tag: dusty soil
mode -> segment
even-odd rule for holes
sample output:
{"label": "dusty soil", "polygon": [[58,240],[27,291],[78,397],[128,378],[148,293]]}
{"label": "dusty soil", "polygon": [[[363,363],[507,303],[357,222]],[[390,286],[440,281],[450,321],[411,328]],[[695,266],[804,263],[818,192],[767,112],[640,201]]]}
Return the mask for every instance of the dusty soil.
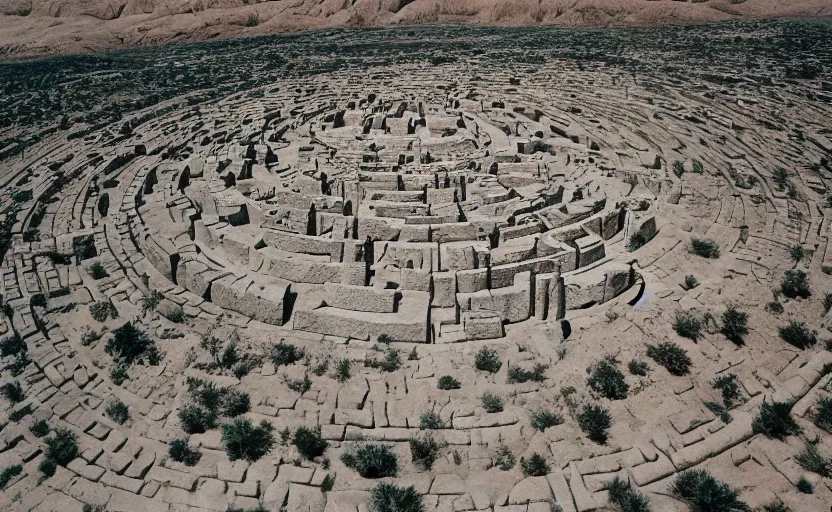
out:
{"label": "dusty soil", "polygon": [[694,3],[666,0],[470,0],[448,2],[441,0],[361,0],[351,3],[345,0],[284,0],[247,5],[247,0],[193,0],[189,1],[115,0],[104,1],[74,0],[67,2],[51,0],[0,0],[0,56],[11,59],[58,54],[85,53],[114,49],[177,42],[260,35],[322,28],[388,26],[403,24],[431,24],[462,23],[513,26],[555,25],[573,27],[650,26],[657,24],[700,23],[736,19],[783,17],[832,16],[832,4],[826,0],[714,0]]}

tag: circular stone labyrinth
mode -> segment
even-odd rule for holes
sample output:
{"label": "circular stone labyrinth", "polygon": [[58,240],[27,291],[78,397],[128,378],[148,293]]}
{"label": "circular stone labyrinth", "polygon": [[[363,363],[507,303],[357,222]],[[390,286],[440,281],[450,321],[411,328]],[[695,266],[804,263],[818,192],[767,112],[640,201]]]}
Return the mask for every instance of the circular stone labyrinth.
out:
{"label": "circular stone labyrinth", "polygon": [[[823,290],[829,290],[829,124],[829,104],[809,102],[802,84],[765,94],[743,83],[717,88],[697,83],[662,82],[611,70],[583,70],[567,62],[546,64],[528,76],[457,65],[396,67],[286,81],[205,104],[172,101],[71,141],[62,136],[11,162],[2,193],[9,244],[2,267],[4,383],[20,382],[26,398],[3,413],[24,412],[3,429],[2,465],[24,464],[2,499],[13,511],[98,504],[110,511],[243,509],[363,511],[378,480],[362,477],[340,457],[371,444],[389,446],[398,459],[396,476],[382,480],[417,489],[427,510],[574,511],[612,507],[605,483],[619,476],[648,497],[655,510],[687,510],[667,490],[678,472],[697,466],[737,488],[753,507],[781,498],[797,510],[824,510],[831,498],[828,484],[793,461],[803,443],[784,443],[755,434],[751,424],[763,400],[792,402],[798,423],[827,449],[828,437],[810,422],[816,397],[826,395],[828,351],[798,349],[779,338],[778,327],[804,321],[820,341],[827,337]],[[48,450],[28,427],[40,420],[76,433],[79,455],[42,483],[37,469]],[[238,418],[272,424],[276,441],[269,453],[239,457],[225,451],[222,427]],[[206,382],[239,399],[217,411],[215,424],[192,425],[182,416],[190,404],[206,408]],[[786,272],[806,272],[813,295],[807,301],[774,296]],[[310,461],[293,444],[298,427],[318,429],[329,447]],[[667,342],[687,353],[691,366],[672,375],[652,351]],[[607,410],[610,426],[591,440],[580,420],[591,404]],[[747,314],[749,331],[733,343],[722,332],[729,306]],[[202,456],[190,466],[169,456],[169,444],[183,438]],[[792,485],[805,475],[815,483],[815,495],[799,494]],[[720,376],[734,385],[730,402],[714,384]],[[673,326],[698,321],[695,335],[679,336]],[[547,472],[526,467],[534,453],[546,458]],[[718,259],[697,255],[694,245],[717,250]],[[118,401],[130,410],[126,421],[111,412]],[[436,442],[435,461],[422,453],[429,438]]]}

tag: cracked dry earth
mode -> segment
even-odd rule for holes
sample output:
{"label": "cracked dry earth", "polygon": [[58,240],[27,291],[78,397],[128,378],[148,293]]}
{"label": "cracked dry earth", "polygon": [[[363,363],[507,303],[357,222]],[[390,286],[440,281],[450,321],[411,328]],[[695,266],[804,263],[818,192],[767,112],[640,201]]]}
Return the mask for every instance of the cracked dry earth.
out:
{"label": "cracked dry earth", "polygon": [[[238,510],[337,511],[380,510],[370,494],[382,482],[416,490],[426,511],[567,511],[619,510],[606,484],[619,476],[657,511],[691,510],[671,489],[684,470],[703,469],[735,490],[751,510],[780,500],[793,511],[827,511],[832,498],[832,480],[804,468],[796,458],[810,439],[824,457],[832,456],[832,436],[817,425],[819,400],[830,396],[829,302],[832,266],[830,185],[832,149],[829,85],[820,78],[755,80],[740,72],[719,82],[555,57],[534,66],[465,61],[400,63],[273,80],[252,90],[199,101],[172,100],[74,136],[65,126],[2,162],[4,231],[0,333],[4,358],[0,468],[22,466],[6,482],[0,500],[2,510],[213,511]],[[271,424],[273,443],[260,452],[234,452],[225,433],[240,419]],[[786,402],[803,434],[774,439],[753,426],[762,404]],[[397,461],[394,476],[363,478],[348,455],[373,445],[387,446]],[[647,351],[666,342],[686,352],[691,366],[673,374]],[[58,437],[76,437],[78,449],[47,474],[42,468]],[[592,404],[608,412],[610,426],[600,435],[588,435],[581,419]],[[778,292],[785,275],[805,274],[812,295],[792,299]],[[778,333],[791,322],[804,322],[816,344],[790,345]],[[747,314],[748,331],[732,340],[725,334],[726,308]],[[296,445],[303,427],[326,440],[326,448],[308,457]],[[616,385],[611,390],[594,379],[603,360]],[[197,408],[214,419],[197,425],[182,412]],[[696,254],[696,239],[719,251],[718,259]],[[213,412],[205,389],[213,389],[225,405]],[[183,439],[191,460],[170,450]],[[699,323],[694,335],[678,326],[691,319]],[[796,489],[802,478],[814,487],[811,495]],[[730,398],[714,383],[732,382]],[[418,448],[436,441],[427,460]]]}

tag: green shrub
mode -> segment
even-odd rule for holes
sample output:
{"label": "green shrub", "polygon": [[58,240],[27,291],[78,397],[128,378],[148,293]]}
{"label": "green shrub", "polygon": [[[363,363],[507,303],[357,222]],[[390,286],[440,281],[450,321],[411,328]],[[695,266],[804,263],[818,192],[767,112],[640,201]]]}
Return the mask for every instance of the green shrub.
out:
{"label": "green shrub", "polygon": [[451,376],[446,375],[439,378],[437,384],[437,388],[441,390],[445,390],[460,389],[461,384],[458,380]]}
{"label": "green shrub", "polygon": [[786,326],[779,328],[779,334],[781,338],[788,343],[800,349],[805,349],[810,347],[816,343],[817,341],[816,335],[807,328],[806,324],[802,322],[790,321],[790,323]]}
{"label": "green shrub", "polygon": [[248,393],[233,389],[229,389],[224,395],[223,404],[223,415],[229,417],[235,417],[250,411],[250,397]]}
{"label": "green shrub", "polygon": [[256,427],[249,420],[237,418],[231,423],[222,425],[222,438],[226,446],[226,452],[230,460],[244,459],[251,462],[259,459],[270,451],[274,443],[273,430],[272,424],[264,420]]}
{"label": "green shrub", "polygon": [[541,382],[545,380],[545,371],[548,367],[540,363],[536,363],[532,370],[526,370],[518,366],[510,366],[508,371],[507,378],[508,383],[522,383],[530,381],[537,382]]}
{"label": "green shrub", "polygon": [[373,512],[424,512],[421,495],[416,491],[415,487],[411,486],[406,488],[387,483],[381,483],[371,491],[371,508]]}
{"label": "green shrub", "polygon": [[693,238],[691,240],[691,252],[699,256],[710,259],[718,259],[720,256],[720,249],[716,242],[712,240]]}
{"label": "green shrub", "polygon": [[5,489],[8,484],[13,478],[22,473],[23,469],[20,464],[17,464],[6,467],[0,474],[0,490]]}
{"label": "green shrub", "polygon": [[484,409],[489,413],[494,413],[503,411],[503,403],[500,397],[490,393],[485,393],[482,397],[482,401]]}
{"label": "green shrub", "polygon": [[752,426],[754,433],[762,434],[770,438],[782,440],[791,435],[799,434],[802,430],[791,415],[791,409],[793,404],[786,402],[769,402],[765,401],[761,404],[758,416],[753,419]]}
{"label": "green shrub", "polygon": [[696,342],[700,336],[701,327],[702,327],[700,320],[691,315],[690,313],[686,312],[677,311],[675,320],[673,327],[677,334],[683,337],[688,338]]}
{"label": "green shrub", "polygon": [[750,507],[744,502],[739,499],[739,491],[717,480],[707,472],[703,470],[687,470],[679,474],[669,490],[674,498],[689,504],[694,511],[699,512],[751,512]]}
{"label": "green shrub", "polygon": [[628,364],[628,369],[632,375],[642,376],[646,376],[649,371],[649,366],[646,362],[633,359]]}
{"label": "green shrub", "polygon": [[159,355],[154,343],[143,331],[134,326],[130,321],[113,331],[113,336],[107,343],[104,351],[115,359],[128,365],[135,362],[142,363],[146,358],[149,364],[158,363]]}
{"label": "green shrub", "polygon": [[545,431],[546,428],[563,424],[564,420],[562,416],[552,411],[542,410],[538,410],[533,413],[531,419],[531,426],[535,429],[541,432]]}
{"label": "green shrub", "polygon": [[790,245],[788,248],[789,255],[792,260],[796,262],[803,260],[806,254],[804,248],[800,245]]}
{"label": "green shrub", "polygon": [[149,295],[142,297],[139,301],[142,306],[142,314],[144,315],[148,312],[155,311],[157,307],[165,297],[163,293],[157,290],[152,290]]}
{"label": "green shrub", "polygon": [[14,201],[19,202],[25,202],[31,200],[33,197],[33,190],[19,190],[12,193],[11,197]]}
{"label": "green shrub", "polygon": [[402,363],[399,350],[392,348],[388,348],[386,355],[382,360],[366,359],[365,362],[365,366],[375,368],[389,373],[401,368]]}
{"label": "green shrub", "polygon": [[70,265],[72,262],[72,258],[73,254],[69,254],[61,253],[54,251],[44,251],[37,254],[36,256],[45,257],[49,259],[53,264]]}
{"label": "green shrub", "polygon": [[207,410],[199,405],[187,404],[179,410],[178,415],[184,431],[189,434],[202,433],[215,427],[217,417],[214,411]]}
{"label": "green shrub", "polygon": [[788,171],[782,168],[778,167],[772,171],[772,179],[776,184],[778,189],[782,190],[786,187],[789,182],[789,176]]}
{"label": "green shrub", "polygon": [[629,387],[625,381],[623,373],[617,367],[618,362],[616,358],[610,355],[601,360],[596,362],[594,366],[587,369],[590,375],[587,381],[588,387],[600,395],[613,400],[620,400],[626,398]]}
{"label": "green shrub", "polygon": [[626,246],[627,252],[633,252],[644,246],[649,241],[646,236],[641,231],[637,231],[631,235]]}
{"label": "green shrub", "polygon": [[43,308],[47,306],[47,301],[46,296],[42,293],[37,293],[30,297],[29,303],[31,307],[39,307]]}
{"label": "green shrub", "polygon": [[293,439],[293,444],[304,458],[311,460],[318,456],[322,455],[329,444],[321,437],[321,433],[319,429],[312,429],[305,427],[299,427],[295,432]]}
{"label": "green shrub", "polygon": [[4,384],[0,389],[0,393],[8,400],[12,403],[17,403],[22,402],[25,398],[25,394],[20,383],[17,381],[12,381],[14,382]]}
{"label": "green shrub", "polygon": [[192,450],[189,445],[187,439],[176,439],[171,442],[168,452],[169,456],[175,461],[183,463],[188,466],[193,466],[197,464],[201,458],[201,453],[195,450]]}
{"label": "green shrub", "polygon": [[721,331],[727,338],[737,344],[743,344],[743,336],[748,333],[747,323],[748,319],[748,314],[740,310],[733,306],[728,306],[722,315],[722,321],[723,325]]}
{"label": "green shrub", "polygon": [[608,410],[598,405],[592,404],[584,406],[582,410],[578,415],[578,422],[581,429],[587,435],[589,439],[599,444],[605,444],[608,437],[606,430],[612,425],[612,421],[611,416]]}
{"label": "green shrub", "polygon": [[129,378],[125,364],[119,363],[110,368],[110,378],[113,383],[118,386],[122,384],[126,380]]}
{"label": "green shrub", "polygon": [[711,383],[713,388],[721,391],[724,405],[729,409],[734,407],[735,403],[741,396],[740,385],[739,380],[735,374],[727,374],[717,378]]}
{"label": "green shrub", "polygon": [[524,475],[534,477],[544,476],[549,473],[551,469],[547,462],[545,457],[536,452],[528,459],[521,458],[520,463]]}
{"label": "green shrub", "polygon": [[291,344],[280,342],[272,347],[270,358],[275,367],[291,365],[301,360],[305,357],[305,352]]}
{"label": "green shrub", "polygon": [[44,420],[40,420],[30,425],[29,429],[35,437],[40,438],[45,436],[49,433],[50,429],[48,423]]}
{"label": "green shrub", "polygon": [[367,444],[359,447],[353,452],[347,452],[341,455],[341,459],[345,466],[356,471],[364,478],[375,478],[396,477],[398,470],[397,455],[391,450],[389,446],[381,445]]}
{"label": "green shrub", "polygon": [[832,478],[832,461],[824,457],[819,451],[816,446],[808,442],[806,442],[802,451],[793,458],[803,469],[817,474],[825,478]]}
{"label": "green shrub", "polygon": [[699,174],[703,174],[704,172],[704,168],[703,163],[696,159],[692,159],[692,168],[693,172]]}
{"label": "green shrub", "polygon": [[806,494],[814,494],[814,487],[811,482],[809,482],[806,478],[801,476],[795,485],[796,489],[801,493]]}
{"label": "green shrub", "polygon": [[345,382],[350,379],[351,361],[345,358],[338,361],[336,367],[336,380],[341,383]]}
{"label": "green shrub", "polygon": [[159,314],[171,322],[176,323],[180,323],[184,322],[185,316],[183,309],[180,306],[171,310],[164,310]]}
{"label": "green shrub", "polygon": [[387,345],[389,345],[392,341],[393,343],[393,338],[390,336],[386,334],[382,334],[377,337],[377,342]]}
{"label": "green shrub", "polygon": [[785,272],[785,276],[781,284],[781,291],[785,296],[793,299],[798,297],[807,298],[811,296],[811,293],[806,273],[800,270],[789,270]]}
{"label": "green shrub", "polygon": [[429,411],[422,414],[420,418],[420,429],[441,429],[445,427],[444,423],[441,418],[438,414],[432,411]]}
{"label": "green shrub", "polygon": [[90,265],[90,276],[97,281],[97,280],[102,279],[106,277],[110,277],[110,274],[104,266],[100,263],[97,262]]}
{"label": "green shrub", "polygon": [[26,353],[28,351],[28,347],[25,341],[16,332],[4,339],[0,343],[0,356],[4,357],[15,356]]}
{"label": "green shrub", "polygon": [[44,474],[44,478],[48,478],[54,475],[56,471],[57,467],[56,461],[48,457],[43,459],[39,465],[39,470]]}
{"label": "green shrub", "polygon": [[824,295],[823,301],[824,313],[828,313],[832,307],[832,293],[827,292]]}
{"label": "green shrub", "polygon": [[780,500],[776,498],[776,500],[770,503],[763,506],[763,512],[792,512],[792,510]]}
{"label": "green shrub", "polygon": [[210,411],[218,411],[223,402],[228,389],[218,386],[213,382],[206,382],[208,383],[203,383],[201,387],[196,389],[194,395],[197,401],[201,406]]}
{"label": "green shrub", "polygon": [[499,358],[496,351],[483,347],[476,353],[475,360],[475,365],[476,369],[489,372],[490,373],[496,373],[500,370],[502,363]]}
{"label": "green shrub", "polygon": [[497,451],[493,463],[493,467],[497,467],[504,471],[509,471],[515,466],[516,462],[515,457],[508,447],[502,444]]}
{"label": "green shrub", "polygon": [[412,462],[426,470],[430,470],[432,467],[438,456],[439,450],[439,445],[432,437],[428,436],[423,440],[415,439],[411,439],[409,443],[411,452]]}
{"label": "green shrub", "polygon": [[665,342],[658,345],[648,345],[647,351],[647,355],[658,364],[666,368],[672,375],[679,376],[686,375],[689,371],[692,363],[685,350],[674,343],[670,342]]}
{"label": "green shrub", "polygon": [[24,406],[14,410],[8,416],[10,421],[14,422],[18,422],[24,417],[34,412],[30,404]]}
{"label": "green shrub", "polygon": [[818,397],[815,403],[811,418],[815,425],[828,433],[832,434],[832,397]]}
{"label": "green shrub", "polygon": [[53,437],[44,439],[47,446],[46,454],[47,458],[54,460],[57,464],[64,466],[79,456],[79,449],[76,435],[71,431],[67,429],[59,427],[55,429],[55,434]]}
{"label": "green shrub", "polygon": [[302,394],[306,392],[310,389],[312,384],[311,380],[307,374],[305,374],[303,379],[291,379],[287,377],[286,380],[287,387],[291,390]]}
{"label": "green shrub", "polygon": [[109,318],[118,318],[118,313],[114,306],[109,302],[95,302],[88,307],[92,318],[99,322],[104,322]]}
{"label": "green shrub", "polygon": [[647,499],[640,493],[634,490],[629,483],[624,481],[619,476],[613,480],[605,483],[604,489],[609,491],[610,501],[617,506],[621,512],[650,512],[651,508]]}
{"label": "green shrub", "polygon": [[765,306],[765,310],[770,313],[776,315],[782,314],[784,310],[783,305],[777,301],[771,301]]}
{"label": "green shrub", "polygon": [[691,275],[687,275],[685,278],[685,288],[689,290],[695,288],[699,284],[697,279],[695,276]]}
{"label": "green shrub", "polygon": [[129,417],[129,411],[128,406],[118,399],[117,401],[111,404],[106,408],[106,412],[109,417],[114,421],[119,424],[124,424]]}
{"label": "green shrub", "polygon": [[723,404],[715,402],[710,401],[706,401],[702,403],[713,413],[720,418],[723,423],[727,424],[731,422],[732,418]]}

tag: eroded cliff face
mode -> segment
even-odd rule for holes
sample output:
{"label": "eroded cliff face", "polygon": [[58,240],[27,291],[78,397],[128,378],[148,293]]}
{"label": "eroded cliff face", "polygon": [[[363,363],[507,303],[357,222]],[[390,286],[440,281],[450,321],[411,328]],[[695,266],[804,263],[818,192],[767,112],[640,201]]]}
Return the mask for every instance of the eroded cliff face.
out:
{"label": "eroded cliff face", "polygon": [[452,2],[441,0],[282,0],[258,3],[244,0],[0,0],[0,55],[10,59],[60,53],[75,53],[174,42],[257,35],[321,28],[379,26],[406,24],[465,23],[517,26],[553,25],[580,27],[637,26],[673,23],[698,23],[742,18],[832,15],[832,4],[826,0],[715,0],[693,3],[669,0],[456,0]]}

